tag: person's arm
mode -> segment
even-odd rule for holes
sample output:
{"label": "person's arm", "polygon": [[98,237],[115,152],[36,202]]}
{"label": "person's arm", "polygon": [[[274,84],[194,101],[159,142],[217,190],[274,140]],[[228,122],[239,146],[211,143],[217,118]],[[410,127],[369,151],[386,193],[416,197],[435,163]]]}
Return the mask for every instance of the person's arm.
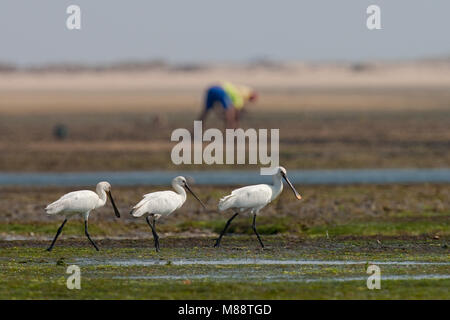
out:
{"label": "person's arm", "polygon": [[[209,111],[208,109],[204,109],[200,114],[197,120],[202,122],[202,131],[204,127],[204,123],[206,119],[208,111]],[[194,135],[194,131],[192,131],[195,129],[191,129],[190,132],[192,136]]]}
{"label": "person's arm", "polygon": [[198,119],[199,120],[203,122],[207,119],[206,118],[208,111],[207,109],[204,109],[201,113]]}
{"label": "person's arm", "polygon": [[236,123],[240,123],[239,122],[242,117],[242,116],[246,114],[246,112],[245,108],[242,108],[238,110],[235,110],[235,115]]}
{"label": "person's arm", "polygon": [[236,116],[236,111],[234,107],[230,107],[226,109],[225,116],[226,124],[226,128],[235,129],[237,125]]}

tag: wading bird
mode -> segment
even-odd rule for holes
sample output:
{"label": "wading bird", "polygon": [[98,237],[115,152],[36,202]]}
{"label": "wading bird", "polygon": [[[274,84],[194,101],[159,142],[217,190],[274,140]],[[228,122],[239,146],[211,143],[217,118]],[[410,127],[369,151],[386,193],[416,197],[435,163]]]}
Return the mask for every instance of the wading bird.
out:
{"label": "wading bird", "polygon": [[90,212],[95,209],[102,207],[106,204],[108,196],[114,209],[115,214],[119,219],[120,215],[111,194],[111,185],[107,182],[99,182],[96,187],[96,192],[88,190],[84,190],[71,192],[63,196],[58,200],[48,205],[45,209],[46,213],[50,215],[60,215],[65,217],[65,219],[59,228],[50,246],[46,251],[51,251],[56,241],[68,219],[77,215],[83,216],[85,225],[85,234],[97,251],[99,251],[97,246],[88,233],[88,220]]}
{"label": "wading bird", "polygon": [[[283,189],[282,179],[284,179],[292,190],[299,201],[302,198],[286,176],[286,169],[278,166],[277,173],[273,175],[273,185],[261,184],[248,186],[233,190],[231,194],[224,197],[219,201],[218,208],[220,211],[224,211],[228,209],[233,209],[241,212],[248,211],[253,215],[253,221],[252,228],[262,248],[264,248],[264,245],[256,229],[256,217],[260,210],[272,201],[277,198]],[[239,213],[237,211],[227,222],[219,237],[216,241],[214,247],[219,247],[222,238],[231,222]]]}
{"label": "wading bird", "polygon": [[[185,188],[197,199],[204,208],[206,208],[202,201],[196,196],[187,183],[185,177],[179,176],[172,180],[172,187],[177,192],[169,191],[163,191],[146,194],[142,200],[131,210],[130,214],[135,217],[145,216],[147,223],[151,228],[154,239],[156,252],[160,252],[159,241],[159,237],[156,231],[156,221],[162,216],[167,216],[182,206],[186,200],[187,195],[186,194]],[[152,222],[150,221],[150,217],[152,218]]]}

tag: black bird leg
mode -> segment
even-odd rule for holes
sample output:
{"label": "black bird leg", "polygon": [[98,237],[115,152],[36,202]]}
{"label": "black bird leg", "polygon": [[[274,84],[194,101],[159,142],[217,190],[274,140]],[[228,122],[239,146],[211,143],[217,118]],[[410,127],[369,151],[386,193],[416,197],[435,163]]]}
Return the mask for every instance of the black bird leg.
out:
{"label": "black bird leg", "polygon": [[52,250],[55,243],[58,237],[62,231],[63,228],[67,221],[67,220],[66,218],[58,229],[56,234],[49,248],[45,249],[50,252]]}
{"label": "black bird leg", "polygon": [[153,237],[154,237],[155,247],[156,251],[158,252],[160,251],[159,238],[158,234],[156,232],[156,220],[157,219],[153,218],[153,224],[149,221],[149,217],[147,215],[146,220],[152,231]]}
{"label": "black bird leg", "polygon": [[252,228],[257,237],[260,244],[263,249],[264,247],[264,245],[257,231],[256,226],[256,214],[254,214],[253,219],[253,221]]}
{"label": "black bird leg", "polygon": [[218,239],[217,239],[215,244],[214,247],[219,247],[220,245],[221,240],[223,236],[228,228],[231,222],[239,213],[235,213],[227,222],[225,226]]}
{"label": "black bird leg", "polygon": [[88,232],[88,222],[89,221],[85,220],[85,234],[93,246],[94,246],[97,251],[99,251],[99,249],[95,243],[91,238]]}

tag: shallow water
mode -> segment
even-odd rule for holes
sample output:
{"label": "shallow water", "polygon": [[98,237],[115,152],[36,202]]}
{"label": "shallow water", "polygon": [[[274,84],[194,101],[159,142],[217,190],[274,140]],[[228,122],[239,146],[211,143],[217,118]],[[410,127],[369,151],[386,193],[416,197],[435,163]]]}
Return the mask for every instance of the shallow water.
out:
{"label": "shallow water", "polygon": [[[277,281],[290,281],[310,283],[313,282],[331,282],[362,281],[366,281],[367,277],[359,276],[361,277],[339,277],[307,278],[300,275],[296,276],[288,275],[285,276],[281,275],[277,276],[257,275],[252,276],[235,274],[234,275],[212,274],[199,274],[197,275],[169,275],[147,276],[123,276],[113,277],[116,279],[147,280],[204,280],[208,279],[213,280],[262,280],[266,282]],[[442,274],[423,274],[421,275],[382,275],[380,280],[437,280],[450,279],[450,275]]]}
{"label": "shallow water", "polygon": [[[189,259],[160,260],[152,259],[134,259],[122,260],[118,259],[110,260],[98,260],[86,258],[76,260],[79,265],[95,265],[99,264],[103,265],[122,266],[141,266],[164,265],[170,264],[173,265],[363,265],[367,263],[367,261],[359,261],[351,260],[347,261],[341,260],[287,260],[265,259],[231,259],[211,260]],[[450,265],[450,262],[432,262],[410,261],[371,261],[368,263],[379,265],[401,265],[405,266],[416,265]]]}
{"label": "shallow water", "polygon": [[[115,185],[168,185],[173,177],[180,175],[188,177],[197,185],[241,185],[271,182],[271,177],[259,175],[259,170],[252,170],[216,171],[211,170],[207,171],[155,171],[133,172],[91,172],[69,173],[0,173],[0,186],[80,186],[95,185],[99,181],[106,180]],[[288,170],[288,176],[293,183],[304,185],[313,184],[377,184],[400,183],[450,183],[450,168],[440,169],[359,169],[337,170]]]}

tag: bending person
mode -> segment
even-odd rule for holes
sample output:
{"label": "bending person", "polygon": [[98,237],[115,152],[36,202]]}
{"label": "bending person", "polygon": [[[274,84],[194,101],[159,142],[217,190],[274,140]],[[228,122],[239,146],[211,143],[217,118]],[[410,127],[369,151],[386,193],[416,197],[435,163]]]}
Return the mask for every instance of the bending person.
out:
{"label": "bending person", "polygon": [[243,115],[244,107],[247,103],[256,101],[257,97],[257,93],[251,88],[244,86],[238,86],[228,82],[224,82],[210,87],[206,90],[204,106],[199,118],[199,120],[205,122],[208,113],[215,108],[219,107],[223,113],[223,117],[226,128],[235,128],[239,126],[239,121]]}

